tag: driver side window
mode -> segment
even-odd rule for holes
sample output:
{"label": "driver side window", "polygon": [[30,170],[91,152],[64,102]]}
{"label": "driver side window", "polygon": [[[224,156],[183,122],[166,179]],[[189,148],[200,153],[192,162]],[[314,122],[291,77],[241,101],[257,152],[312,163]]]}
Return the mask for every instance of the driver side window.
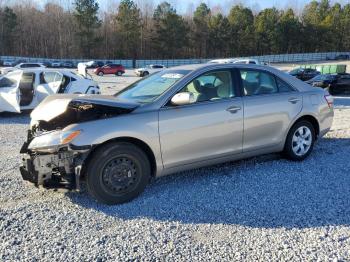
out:
{"label": "driver side window", "polygon": [[180,92],[189,92],[193,94],[195,99],[195,103],[198,102],[213,101],[223,99],[231,98],[235,96],[234,90],[232,84],[231,71],[227,70],[223,71],[216,71],[207,73],[198,77],[185,86]]}
{"label": "driver side window", "polygon": [[275,77],[270,74],[261,71],[249,70],[240,70],[240,72],[243,88],[244,94],[247,96],[257,95],[270,94],[276,93],[278,92],[278,88],[276,84]]}

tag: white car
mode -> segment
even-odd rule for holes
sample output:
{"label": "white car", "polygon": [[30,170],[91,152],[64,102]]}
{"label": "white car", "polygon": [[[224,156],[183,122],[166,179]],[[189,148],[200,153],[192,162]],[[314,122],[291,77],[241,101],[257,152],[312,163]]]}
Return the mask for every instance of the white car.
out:
{"label": "white car", "polygon": [[5,60],[3,63],[4,66],[11,66],[12,67],[15,62],[16,61]]}
{"label": "white car", "polygon": [[45,68],[46,66],[41,63],[20,63],[13,67],[5,67],[1,69],[1,74],[4,75],[10,72],[18,69],[31,68]]}
{"label": "white car", "polygon": [[163,65],[156,64],[154,65],[149,65],[145,67],[136,69],[135,72],[136,75],[142,77],[144,77],[150,74],[164,70],[166,67]]}
{"label": "white car", "polygon": [[32,69],[26,69],[13,71],[1,77],[0,78],[0,112],[15,112],[19,113],[23,110],[27,110],[34,109],[43,99],[52,94],[62,94],[66,93],[75,94],[100,94],[100,90],[97,84],[92,80],[76,74],[67,70],[57,70],[41,68],[36,68]]}
{"label": "white car", "polygon": [[233,58],[230,58],[226,59],[217,59],[209,61],[208,63],[221,63],[226,64],[230,63],[237,64],[250,64],[265,65],[265,63],[258,61],[260,60],[254,59],[241,59]]}

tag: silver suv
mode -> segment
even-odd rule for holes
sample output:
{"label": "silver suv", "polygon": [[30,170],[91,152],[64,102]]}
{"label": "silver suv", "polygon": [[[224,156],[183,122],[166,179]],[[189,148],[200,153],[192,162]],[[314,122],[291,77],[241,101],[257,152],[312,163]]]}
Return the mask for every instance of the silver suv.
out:
{"label": "silver suv", "polygon": [[322,89],[313,87],[285,73],[271,67],[239,64],[207,64],[203,65],[189,65],[163,70],[131,85],[113,96],[89,95],[54,95],[45,99],[31,114],[32,119],[27,139],[20,152],[24,154],[24,163],[20,170],[24,179],[44,188],[59,187],[78,189],[81,179],[86,179],[88,191],[98,200],[107,204],[115,204],[130,201],[142,192],[151,178],[185,170],[248,157],[275,152],[281,152],[289,159],[298,161],[306,158],[311,152],[316,139],[323,136],[331,127],[333,116],[333,98]]}

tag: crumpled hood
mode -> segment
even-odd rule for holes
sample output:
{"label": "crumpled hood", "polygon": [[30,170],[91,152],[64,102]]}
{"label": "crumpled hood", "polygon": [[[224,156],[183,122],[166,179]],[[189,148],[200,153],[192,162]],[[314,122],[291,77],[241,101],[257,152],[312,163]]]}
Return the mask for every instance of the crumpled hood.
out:
{"label": "crumpled hood", "polygon": [[90,110],[92,106],[97,106],[101,111],[101,107],[108,109],[108,111],[115,109],[124,109],[128,111],[131,111],[140,105],[133,102],[118,99],[113,96],[101,95],[92,95],[70,94],[57,94],[46,97],[32,112],[31,115],[32,120],[40,121],[44,121],[48,122],[57,117],[65,113],[68,108],[72,107],[76,108],[80,106],[80,110],[85,110],[88,106]]}

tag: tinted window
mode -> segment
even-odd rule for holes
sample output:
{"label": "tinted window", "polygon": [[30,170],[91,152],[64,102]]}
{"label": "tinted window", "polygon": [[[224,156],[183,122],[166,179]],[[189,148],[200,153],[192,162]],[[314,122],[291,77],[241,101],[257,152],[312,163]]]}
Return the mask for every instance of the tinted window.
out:
{"label": "tinted window", "polygon": [[291,74],[297,74],[303,72],[303,69],[301,68],[296,68],[298,69],[294,69],[289,72]]}
{"label": "tinted window", "polygon": [[240,73],[242,81],[245,96],[247,96],[267,94],[277,93],[278,89],[276,84],[275,77],[271,74],[260,71],[250,70],[240,70]]}
{"label": "tinted window", "polygon": [[346,74],[342,75],[340,75],[338,76],[342,79],[350,79],[350,74]]}
{"label": "tinted window", "polygon": [[37,67],[41,67],[37,64],[24,64],[19,67],[24,68],[28,68]]}
{"label": "tinted window", "polygon": [[290,92],[295,91],[292,87],[283,81],[277,78],[278,91],[281,92]]}
{"label": "tinted window", "polygon": [[196,100],[196,102],[211,101],[228,98],[231,98],[235,96],[234,91],[232,84],[231,71],[215,71],[213,72],[207,73],[195,79],[183,88],[180,92],[189,92],[193,93]]}

